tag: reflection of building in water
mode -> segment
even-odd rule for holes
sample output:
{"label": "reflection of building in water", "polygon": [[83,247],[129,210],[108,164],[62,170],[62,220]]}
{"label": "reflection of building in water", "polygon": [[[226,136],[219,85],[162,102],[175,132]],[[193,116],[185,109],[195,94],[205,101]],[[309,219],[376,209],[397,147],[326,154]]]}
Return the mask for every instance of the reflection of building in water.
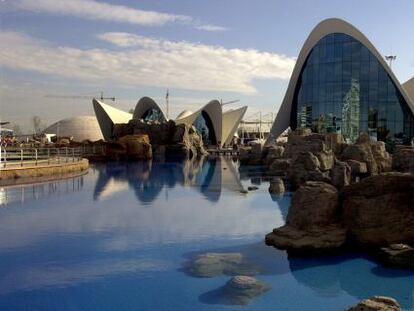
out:
{"label": "reflection of building in water", "polygon": [[48,182],[34,184],[14,186],[4,187],[0,187],[0,205],[6,205],[14,203],[23,203],[28,201],[41,199],[57,195],[67,194],[75,192],[82,190],[84,183],[83,176],[76,177],[65,179]]}
{"label": "reflection of building in water", "polygon": [[208,160],[204,158],[186,160],[182,162],[164,163],[148,161],[144,162],[130,162],[122,164],[116,164],[96,165],[95,168],[100,172],[95,186],[94,195],[95,200],[103,199],[123,190],[130,188],[134,189],[135,195],[140,202],[149,203],[155,200],[164,188],[174,188],[177,183],[185,186],[197,188],[208,200],[215,202],[219,200],[222,189],[239,192],[243,189],[240,180],[237,163],[235,163],[229,158],[220,158]]}

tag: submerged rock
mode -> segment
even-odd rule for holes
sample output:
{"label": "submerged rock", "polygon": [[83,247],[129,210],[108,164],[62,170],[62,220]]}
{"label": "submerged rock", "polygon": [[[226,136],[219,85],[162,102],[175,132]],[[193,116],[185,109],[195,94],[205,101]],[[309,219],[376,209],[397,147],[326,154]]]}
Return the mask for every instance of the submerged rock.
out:
{"label": "submerged rock", "polygon": [[248,275],[255,275],[261,272],[260,271],[259,267],[245,259],[241,253],[208,253],[199,255],[193,260],[186,265],[186,272],[195,277],[213,277],[221,275],[230,275],[230,276],[239,274]]}
{"label": "submerged rock", "polygon": [[400,304],[394,299],[390,297],[380,296],[374,296],[367,299],[365,299],[360,302],[356,305],[348,309],[347,311],[400,311],[401,309]]}
{"label": "submerged rock", "polygon": [[205,300],[206,303],[214,304],[235,305],[246,305],[250,303],[253,299],[261,295],[266,292],[271,288],[268,284],[256,279],[257,278],[242,275],[238,275],[231,278],[225,285],[218,289],[207,293],[201,296],[201,300]]}

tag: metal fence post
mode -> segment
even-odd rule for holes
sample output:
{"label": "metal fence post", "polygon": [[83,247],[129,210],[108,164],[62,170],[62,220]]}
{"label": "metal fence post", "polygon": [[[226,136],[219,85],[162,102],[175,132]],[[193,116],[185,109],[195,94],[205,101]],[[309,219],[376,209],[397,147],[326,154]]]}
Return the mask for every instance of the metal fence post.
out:
{"label": "metal fence post", "polygon": [[72,162],[75,162],[75,159],[74,148],[72,148]]}
{"label": "metal fence post", "polygon": [[68,147],[65,147],[65,151],[66,163],[68,162]]}
{"label": "metal fence post", "polygon": [[20,151],[21,165],[22,168],[23,166],[23,150],[21,147]]}
{"label": "metal fence post", "polygon": [[57,148],[57,152],[58,164],[60,164],[60,155],[59,148]]}
{"label": "metal fence post", "polygon": [[48,150],[47,156],[48,160],[48,166],[50,163],[50,148],[46,149]]}
{"label": "metal fence post", "polygon": [[36,148],[35,150],[35,166],[37,166],[38,162],[38,152]]}

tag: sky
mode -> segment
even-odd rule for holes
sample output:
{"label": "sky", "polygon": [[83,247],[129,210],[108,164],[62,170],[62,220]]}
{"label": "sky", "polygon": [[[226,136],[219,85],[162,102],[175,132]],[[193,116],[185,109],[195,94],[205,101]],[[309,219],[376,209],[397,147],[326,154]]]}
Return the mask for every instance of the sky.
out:
{"label": "sky", "polygon": [[321,20],[334,17],[348,21],[365,34],[382,55],[398,55],[392,69],[401,83],[414,76],[413,0],[384,1],[380,0],[329,0],[286,1],[272,0],[253,1],[249,0],[139,0],[0,0],[0,120],[19,124],[25,133],[32,131],[31,118],[37,114],[45,125],[73,116],[94,114],[90,98],[61,98],[53,96],[98,96],[102,90],[105,96],[116,97],[115,107],[127,111],[135,106],[139,98],[150,95],[165,109],[165,93],[169,88],[170,117],[174,117],[184,110],[196,110],[213,98],[225,101],[241,100],[227,107],[232,108],[248,105],[247,118],[254,118],[260,110],[264,116],[275,115],[283,99],[296,59],[304,42],[311,31]]}

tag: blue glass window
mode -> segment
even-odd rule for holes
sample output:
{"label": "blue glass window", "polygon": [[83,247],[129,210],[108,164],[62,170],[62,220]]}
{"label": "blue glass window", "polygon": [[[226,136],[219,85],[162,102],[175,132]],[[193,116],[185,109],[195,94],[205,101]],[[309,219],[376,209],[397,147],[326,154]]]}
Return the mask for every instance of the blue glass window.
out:
{"label": "blue glass window", "polygon": [[312,128],[316,132],[341,132],[347,141],[351,142],[355,140],[361,132],[367,132],[375,139],[382,140],[387,142],[406,143],[414,136],[414,117],[404,99],[379,61],[365,46],[351,36],[340,33],[334,33],[322,38],[315,46],[310,53],[298,81],[295,92],[291,124],[292,128],[303,126]]}

